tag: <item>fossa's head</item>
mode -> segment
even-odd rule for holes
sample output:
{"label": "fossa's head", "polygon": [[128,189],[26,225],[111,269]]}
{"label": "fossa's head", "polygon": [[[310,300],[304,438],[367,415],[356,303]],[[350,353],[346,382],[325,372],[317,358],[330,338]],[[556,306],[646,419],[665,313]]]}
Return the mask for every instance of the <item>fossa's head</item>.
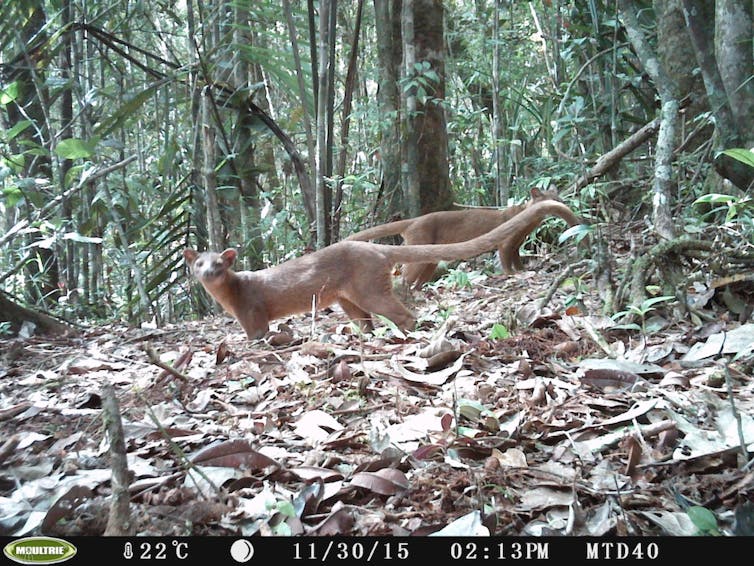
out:
{"label": "fossa's head", "polygon": [[236,250],[228,248],[221,253],[207,251],[201,253],[187,247],[183,253],[184,257],[188,264],[192,273],[198,280],[203,281],[210,282],[219,278],[225,275],[234,263],[237,256]]}
{"label": "fossa's head", "polygon": [[531,202],[537,202],[545,200],[554,200],[559,202],[563,202],[562,201],[559,196],[557,188],[554,184],[550,184],[546,190],[542,190],[534,186],[530,191],[531,197]]}

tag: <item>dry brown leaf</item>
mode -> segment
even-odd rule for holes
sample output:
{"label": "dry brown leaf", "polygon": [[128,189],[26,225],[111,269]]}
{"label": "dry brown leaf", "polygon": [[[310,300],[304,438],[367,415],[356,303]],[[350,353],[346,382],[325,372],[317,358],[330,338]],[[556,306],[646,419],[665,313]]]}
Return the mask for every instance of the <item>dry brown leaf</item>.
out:
{"label": "dry brown leaf", "polygon": [[42,532],[51,532],[53,526],[62,520],[68,521],[73,519],[76,508],[93,498],[94,493],[90,488],[85,486],[74,486],[59,498],[55,502],[46,513],[41,525]]}
{"label": "dry brown leaf", "polygon": [[348,363],[344,360],[340,360],[339,362],[333,371],[332,380],[334,384],[342,382],[350,382],[352,375]]}
{"label": "dry brown leaf", "polygon": [[329,536],[348,535],[352,534],[354,522],[354,518],[350,510],[341,504],[337,504],[333,508],[332,512],[321,522],[311,529],[308,534],[319,536]]}
{"label": "dry brown leaf", "polygon": [[307,481],[315,479],[320,479],[324,482],[332,481],[344,478],[341,473],[331,469],[312,466],[298,466],[289,469],[288,471],[292,473],[301,479]]}
{"label": "dry brown leaf", "polygon": [[271,458],[253,449],[249,442],[242,440],[231,440],[212,445],[192,455],[190,459],[193,463],[205,466],[216,466],[238,468],[253,470],[261,470],[269,467],[280,468],[280,464]]}
{"label": "dry brown leaf", "polygon": [[394,495],[408,488],[409,484],[408,480],[402,472],[393,468],[387,468],[374,472],[360,472],[354,475],[351,479],[350,485],[356,487],[360,487],[382,495]]}
{"label": "dry brown leaf", "polygon": [[596,389],[604,390],[629,389],[642,379],[636,374],[631,372],[608,368],[606,369],[594,369],[586,370],[582,379],[582,383]]}

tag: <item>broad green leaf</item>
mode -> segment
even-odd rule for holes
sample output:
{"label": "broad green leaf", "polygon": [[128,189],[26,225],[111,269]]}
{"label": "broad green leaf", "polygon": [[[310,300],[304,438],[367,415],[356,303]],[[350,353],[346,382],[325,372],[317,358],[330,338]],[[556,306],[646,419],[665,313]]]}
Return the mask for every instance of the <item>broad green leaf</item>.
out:
{"label": "broad green leaf", "polygon": [[19,134],[31,126],[33,122],[29,120],[22,120],[17,123],[12,127],[5,133],[5,140],[8,141],[12,140]]}
{"label": "broad green leaf", "polygon": [[743,148],[734,148],[723,151],[722,153],[731,157],[737,160],[754,168],[754,152],[748,150]]}
{"label": "broad green leaf", "polygon": [[460,399],[458,403],[458,411],[460,415],[473,422],[476,422],[485,409],[483,405],[477,401],[468,399]]}
{"label": "broad green leaf", "polygon": [[11,186],[4,187],[2,191],[6,205],[9,207],[15,207],[19,202],[23,200],[24,196],[22,191],[15,185],[9,185]]}
{"label": "broad green leaf", "polygon": [[510,337],[510,333],[506,326],[498,323],[495,323],[492,328],[490,335],[490,339],[496,340],[501,339],[505,339]]}
{"label": "broad green leaf", "polygon": [[97,134],[102,137],[106,137],[111,132],[119,127],[129,118],[136,115],[137,110],[139,110],[144,103],[151,99],[157,89],[164,86],[164,82],[158,82],[149,86],[144,90],[128,98],[120,107],[116,109],[108,116],[104,118],[96,130]]}
{"label": "broad green leaf", "polygon": [[570,227],[561,234],[558,240],[558,243],[563,243],[572,238],[578,243],[586,236],[594,231],[594,227],[591,225],[582,224]]}
{"label": "broad green leaf", "polygon": [[56,154],[62,158],[71,160],[81,158],[89,158],[93,156],[95,152],[95,144],[90,141],[83,140],[75,138],[60,140],[55,149]]}
{"label": "broad green leaf", "polygon": [[279,501],[276,505],[278,511],[289,517],[295,517],[296,515],[294,507],[290,501]]}
{"label": "broad green leaf", "polygon": [[687,514],[702,535],[719,535],[721,534],[718,528],[717,520],[714,514],[706,508],[701,506],[690,506],[686,511]]}
{"label": "broad green leaf", "polygon": [[20,154],[10,155],[2,159],[3,164],[13,171],[17,174],[21,173],[26,164],[26,157],[25,153],[18,153]]}
{"label": "broad green leaf", "polygon": [[646,311],[648,308],[657,303],[671,301],[677,298],[674,296],[658,296],[660,297],[655,297],[647,299],[642,302],[642,309]]}
{"label": "broad green leaf", "polygon": [[693,204],[729,204],[739,198],[731,195],[712,193],[709,194],[703,195],[695,200]]}
{"label": "broad green leaf", "polygon": [[0,90],[0,105],[4,106],[16,100],[19,94],[19,84],[16,80]]}

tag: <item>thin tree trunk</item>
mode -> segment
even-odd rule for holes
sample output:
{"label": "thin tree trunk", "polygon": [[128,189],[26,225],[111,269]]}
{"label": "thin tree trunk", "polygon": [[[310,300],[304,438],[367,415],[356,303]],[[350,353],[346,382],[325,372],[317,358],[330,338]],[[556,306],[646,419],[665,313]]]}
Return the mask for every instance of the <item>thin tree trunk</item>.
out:
{"label": "thin tree trunk", "polygon": [[419,185],[420,214],[452,208],[454,200],[449,177],[447,124],[444,110],[445,86],[444,8],[442,0],[412,0],[415,50],[414,60],[430,66],[424,76],[428,97],[424,99],[417,99],[417,111],[414,117],[413,124],[417,141],[418,161],[417,177]]}
{"label": "thin tree trunk", "polygon": [[388,202],[386,208],[391,215],[404,208],[402,195],[401,176],[400,96],[398,87],[401,46],[400,35],[400,14],[393,0],[374,0],[375,14],[375,26],[379,72],[379,87],[377,96],[380,118],[380,150],[379,155],[382,168],[381,190]]}
{"label": "thin tree trunk", "polygon": [[703,3],[699,3],[694,0],[682,0],[683,10],[687,26],[704,82],[711,110],[715,118],[719,146],[726,147],[736,147],[740,140],[723,82],[718,69],[714,53],[714,26],[707,13],[703,12]]}
{"label": "thin tree trunk", "polygon": [[645,70],[651,77],[659,93],[661,105],[660,123],[656,148],[653,193],[653,222],[655,231],[661,238],[672,239],[675,233],[671,204],[674,186],[672,162],[679,107],[674,85],[662,67],[659,60],[646,40],[637,20],[635,3],[631,0],[619,0],[620,12],[630,40]]}
{"label": "thin tree trunk", "polygon": [[[65,240],[63,246],[64,252],[61,259],[66,290],[69,292],[77,288],[76,260],[75,255],[76,249],[72,240]],[[73,138],[73,105],[72,86],[63,89],[61,96],[61,127],[59,139]],[[75,36],[73,31],[67,31],[64,36],[64,45],[60,55],[60,66],[61,80],[68,82],[71,78],[71,68],[73,57],[73,44]],[[64,198],[61,211],[64,223],[71,229],[74,227],[72,202]],[[69,159],[61,159],[59,178],[63,187],[73,162]],[[70,1],[66,1],[63,6],[62,15],[63,26],[65,27],[72,22],[72,7]]]}
{"label": "thin tree trunk", "polygon": [[328,77],[329,67],[332,63],[329,59],[329,34],[334,32],[330,27],[330,10],[332,9],[331,0],[325,0],[320,3],[319,20],[319,63],[317,97],[318,102],[317,111],[317,157],[316,180],[316,239],[317,247],[322,248],[328,245],[328,222],[327,197],[326,193],[328,189],[326,184],[328,156],[328,123],[329,82]]}
{"label": "thin tree trunk", "polygon": [[494,0],[493,43],[493,63],[492,74],[493,78],[492,91],[492,103],[493,107],[492,122],[492,133],[494,153],[495,191],[497,202],[504,206],[508,200],[509,194],[508,177],[503,171],[503,117],[501,116],[500,93],[500,8],[502,0]]}
{"label": "thin tree trunk", "polygon": [[716,0],[715,52],[717,65],[733,116],[734,122],[740,126],[739,133],[743,146],[749,148],[754,144],[754,80],[751,75],[754,68],[753,41],[752,0]]}
{"label": "thin tree trunk", "polygon": [[353,93],[355,87],[356,65],[358,58],[358,49],[363,9],[363,0],[358,0],[356,17],[350,51],[348,68],[346,78],[341,122],[340,147],[337,166],[334,175],[337,184],[334,205],[334,213],[332,225],[333,242],[339,240],[339,233],[343,192],[343,181],[345,174],[348,150],[348,144],[350,124],[350,116]]}
{"label": "thin tree trunk", "polygon": [[202,148],[202,97],[198,74],[199,62],[198,45],[195,39],[197,37],[196,20],[194,12],[194,2],[187,2],[187,19],[188,43],[187,47],[189,64],[188,69],[188,82],[191,95],[191,110],[192,136],[191,161],[192,165],[190,177],[191,181],[191,190],[196,202],[194,224],[197,228],[196,245],[201,249],[208,245],[208,236],[206,232],[207,223],[205,213],[206,209],[205,194],[202,188],[202,172],[198,164],[203,163],[201,154]]}
{"label": "thin tree trunk", "polygon": [[[417,103],[415,86],[409,89],[405,87],[401,89],[402,97],[403,134],[404,146],[402,164],[402,181],[404,197],[407,207],[409,216],[414,217],[421,214],[421,199],[419,178],[418,174],[419,168],[418,134],[416,126],[417,114]],[[416,73],[415,67],[416,61],[416,50],[414,34],[414,7],[413,0],[403,0],[402,14],[403,68],[403,79],[407,81],[412,80]]]}
{"label": "thin tree trunk", "polygon": [[223,230],[217,198],[217,179],[215,171],[216,155],[215,135],[212,117],[211,103],[209,93],[205,91],[202,100],[202,118],[200,126],[203,152],[202,178],[205,191],[205,196],[209,249],[219,251],[224,248]]}
{"label": "thin tree trunk", "polygon": [[[315,112],[319,107],[318,92],[319,78],[318,74],[319,70],[318,54],[318,50],[315,13],[314,0],[307,0],[308,25],[309,29],[309,46],[311,63],[312,85]],[[315,171],[316,167],[311,170]]]}
{"label": "thin tree trunk", "polygon": [[334,135],[335,97],[335,79],[336,57],[335,51],[337,31],[337,0],[331,0],[331,7],[329,13],[328,38],[328,55],[327,78],[328,87],[327,114],[326,126],[327,130],[326,161],[326,176],[328,181],[325,185],[326,237],[325,241],[327,246],[333,242],[332,231],[332,224],[334,215],[333,204],[333,187],[331,181],[333,177],[333,164],[335,140]]}
{"label": "thin tree trunk", "polygon": [[315,149],[315,142],[312,130],[312,123],[311,114],[307,100],[307,89],[305,83],[303,70],[300,57],[295,26],[290,7],[290,0],[283,0],[283,8],[288,28],[295,68],[300,100],[303,113],[303,120],[306,137],[306,145],[310,171],[314,172],[316,170]]}
{"label": "thin tree trunk", "polygon": [[[256,167],[257,152],[250,131],[250,126],[245,119],[248,115],[243,109],[239,109],[238,114],[239,123],[235,130],[234,143],[236,147],[234,162],[238,174],[241,209],[238,214],[239,220],[239,240],[245,243],[248,268],[255,270],[263,267],[264,242],[261,231],[261,209],[259,198]],[[235,23],[233,28],[234,44],[239,46],[252,43],[252,39],[248,31],[250,18],[247,5],[238,3],[232,4]],[[250,81],[250,67],[245,58],[239,56],[239,51],[234,50],[233,73],[233,85],[235,89],[242,89],[247,87]]]}

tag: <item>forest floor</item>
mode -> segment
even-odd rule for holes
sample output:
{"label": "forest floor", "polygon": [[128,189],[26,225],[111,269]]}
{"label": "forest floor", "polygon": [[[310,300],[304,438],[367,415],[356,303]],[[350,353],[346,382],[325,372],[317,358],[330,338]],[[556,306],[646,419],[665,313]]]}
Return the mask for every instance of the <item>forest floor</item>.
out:
{"label": "forest floor", "polygon": [[[752,379],[754,324],[737,322],[714,289],[695,307],[709,322],[698,324],[657,304],[643,331],[617,327],[612,319],[602,316],[588,276],[578,289],[566,282],[541,311],[538,306],[564,265],[563,258],[530,258],[528,269],[512,276],[472,276],[469,286],[454,287],[452,275],[405,300],[420,318],[419,329],[405,336],[383,325],[373,335],[361,336],[337,309],[280,321],[264,341],[247,341],[236,321],[223,316],[156,329],[100,326],[71,337],[13,339],[0,357],[0,417],[5,445],[0,452],[0,535],[100,535],[105,531],[111,498],[111,459],[101,411],[103,384],[113,385],[119,401],[130,474],[130,517],[138,535],[476,535],[669,535],[754,534],[754,470],[748,459],[754,449],[754,383]],[[150,352],[177,371],[167,372],[150,361]],[[580,307],[564,309],[568,298],[580,298]]]}

